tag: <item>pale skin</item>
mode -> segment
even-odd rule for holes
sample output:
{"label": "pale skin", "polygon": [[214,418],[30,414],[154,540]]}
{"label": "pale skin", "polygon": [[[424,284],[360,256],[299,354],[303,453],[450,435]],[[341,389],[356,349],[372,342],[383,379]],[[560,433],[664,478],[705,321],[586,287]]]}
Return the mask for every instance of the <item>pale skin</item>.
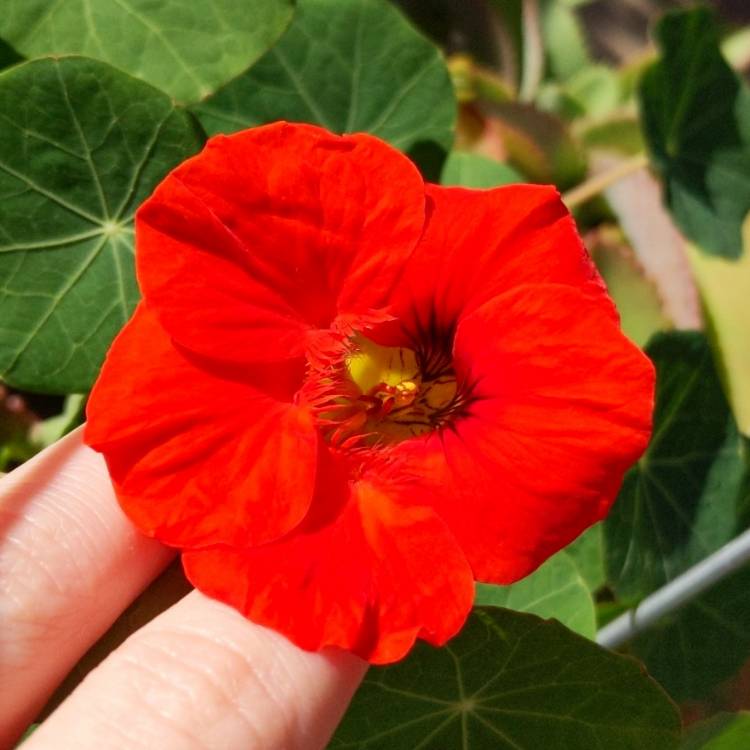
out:
{"label": "pale skin", "polygon": [[[304,652],[275,632],[251,623],[230,608],[194,591],[130,637],[94,670],[24,744],[24,750],[102,750],[147,750],[316,750],[324,748],[366,669],[366,663],[349,653],[332,649],[319,653]],[[136,596],[163,570],[175,554],[157,542],[139,535],[116,504],[103,458],[82,444],[80,429],[0,480],[0,749],[10,748],[41,709],[57,685]]]}

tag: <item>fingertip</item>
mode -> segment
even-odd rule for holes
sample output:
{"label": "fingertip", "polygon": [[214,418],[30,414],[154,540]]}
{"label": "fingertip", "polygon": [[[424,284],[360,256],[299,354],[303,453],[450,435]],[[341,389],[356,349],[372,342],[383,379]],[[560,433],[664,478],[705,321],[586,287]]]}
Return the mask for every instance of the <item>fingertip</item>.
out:
{"label": "fingertip", "polygon": [[[325,747],[366,670],[368,664],[345,651],[330,649],[319,652],[304,652],[276,632],[250,622],[227,606],[194,592],[132,636],[93,673],[32,737],[28,750],[69,747],[85,750],[99,748],[104,731],[110,731],[112,750],[158,747],[164,750],[189,750],[207,747],[239,747],[254,750],[316,750]],[[119,727],[115,737],[111,727]]]}
{"label": "fingertip", "polygon": [[102,457],[82,444],[82,432],[79,428],[0,480],[0,705],[4,706],[0,723],[0,745],[15,738],[34,717],[59,682],[145,586],[167,565],[173,553],[158,543],[139,534],[118,507]]}

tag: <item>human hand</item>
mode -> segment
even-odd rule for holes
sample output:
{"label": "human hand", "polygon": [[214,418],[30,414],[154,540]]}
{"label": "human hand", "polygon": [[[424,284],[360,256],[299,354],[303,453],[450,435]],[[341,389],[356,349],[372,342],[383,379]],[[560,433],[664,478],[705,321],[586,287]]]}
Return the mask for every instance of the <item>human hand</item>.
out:
{"label": "human hand", "polygon": [[[337,649],[312,654],[301,650],[275,632],[249,622],[232,609],[194,591],[130,637],[96,668],[24,744],[24,750],[75,748],[81,750],[157,748],[164,749],[314,750],[324,747],[367,667],[364,661]],[[83,445],[77,430],[0,481],[0,748],[10,748],[72,667],[146,585],[168,564],[174,552],[136,532],[117,505],[102,457]]]}

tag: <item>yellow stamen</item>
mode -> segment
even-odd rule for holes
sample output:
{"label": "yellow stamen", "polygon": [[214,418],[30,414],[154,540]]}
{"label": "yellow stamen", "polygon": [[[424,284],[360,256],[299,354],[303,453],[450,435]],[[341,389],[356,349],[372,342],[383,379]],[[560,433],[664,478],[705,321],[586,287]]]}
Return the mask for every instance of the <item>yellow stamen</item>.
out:
{"label": "yellow stamen", "polygon": [[382,346],[358,334],[354,339],[355,350],[348,357],[346,363],[351,378],[363,393],[368,393],[381,384],[397,387],[402,383],[411,382],[419,389],[419,370],[415,352],[407,348]]}
{"label": "yellow stamen", "polygon": [[372,433],[372,441],[396,442],[426,433],[443,425],[449,418],[457,399],[457,387],[455,375],[451,370],[425,378],[420,370],[417,353],[408,348],[382,346],[358,334],[353,341],[353,350],[346,359],[346,366],[351,380],[361,393],[359,402],[368,415],[363,432]]}

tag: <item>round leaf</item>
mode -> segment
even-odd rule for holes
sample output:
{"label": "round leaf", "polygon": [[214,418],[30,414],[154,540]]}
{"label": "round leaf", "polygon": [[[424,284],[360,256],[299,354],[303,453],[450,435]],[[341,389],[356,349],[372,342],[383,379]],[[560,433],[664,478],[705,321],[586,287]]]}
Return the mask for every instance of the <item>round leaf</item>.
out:
{"label": "round leaf", "polygon": [[546,618],[555,618],[571,630],[590,638],[595,637],[596,627],[596,618],[593,600],[585,583],[575,564],[566,552],[561,552],[548,560],[532,574],[511,586],[502,586],[477,584],[476,605],[491,605],[534,614]]}
{"label": "round leaf", "polygon": [[657,368],[657,388],[653,435],[646,453],[626,477],[618,499],[605,523],[608,575],[618,594],[627,597],[640,597],[652,592],[733,538],[741,528],[738,510],[745,468],[741,453],[740,441],[719,382],[708,343],[700,333],[672,332],[657,335],[646,349]]}
{"label": "round leaf", "polygon": [[491,608],[476,610],[461,633],[446,647],[438,650],[420,643],[406,661],[387,668],[371,668],[330,746],[330,750],[358,749],[363,750],[443,750],[454,747],[466,750],[521,750],[599,748],[610,750],[670,750],[677,746],[680,722],[675,706],[634,660],[608,652],[553,621],[545,622],[531,615]]}
{"label": "round leaf", "polygon": [[721,56],[718,31],[708,8],[667,14],[658,25],[656,35],[662,51],[661,60],[649,68],[643,76],[640,90],[641,108],[644,132],[654,164],[664,177],[667,203],[680,229],[704,251],[730,258],[738,258],[742,253],[741,225],[750,208],[750,92]]}
{"label": "round leaf", "polygon": [[[726,543],[746,527],[750,488],[740,438],[725,401],[706,339],[699,333],[675,332],[658,335],[646,349],[658,369],[654,435],[644,456],[626,477],[621,493],[605,524],[609,579],[619,596],[638,598],[660,587]],[[735,673],[750,654],[750,570],[743,570],[718,584],[702,596],[649,629],[633,643],[633,650],[676,699],[703,698],[717,683]]]}
{"label": "round leaf", "polygon": [[0,35],[28,58],[50,54],[81,54],[106,61],[161,88],[180,101],[197,101],[242,72],[270,47],[288,25],[292,12],[292,0],[191,0],[187,2],[155,2],[147,0],[4,0],[0,23]]}
{"label": "round leaf", "polygon": [[0,379],[23,389],[56,393],[84,392],[91,386],[111,340],[129,316],[139,296],[134,273],[133,248],[133,216],[136,209],[169,170],[199,148],[202,140],[189,114],[175,108],[169,96],[105,64],[84,58],[70,57],[29,62],[0,74],[0,111],[14,116],[3,115],[0,151]]}
{"label": "round leaf", "polygon": [[402,150],[407,150],[420,143],[434,142],[446,149],[451,145],[455,116],[455,103],[451,81],[439,50],[417,32],[391,4],[382,0],[300,0],[294,20],[284,37],[254,67],[194,109],[209,134],[230,132],[280,119],[315,123],[335,132],[367,132],[381,137]]}
{"label": "round leaf", "polygon": [[720,373],[740,431],[750,438],[750,336],[748,332],[748,320],[750,316],[750,212],[743,222],[743,256],[737,261],[709,255],[688,243],[688,255],[711,325],[709,333],[721,363]]}
{"label": "round leaf", "polygon": [[441,176],[441,184],[449,186],[460,186],[478,189],[485,189],[524,181],[521,175],[514,169],[508,165],[471,152],[452,151],[448,156],[443,166]]}
{"label": "round leaf", "polygon": [[603,535],[602,524],[600,523],[588,529],[564,549],[565,554],[569,555],[589,590],[594,593],[606,583],[604,564]]}
{"label": "round leaf", "polygon": [[651,674],[667,689],[674,699],[679,701],[708,699],[717,685],[737,673],[750,656],[750,568],[746,567],[722,581],[706,593],[645,632],[632,643],[632,650],[647,666]]}

